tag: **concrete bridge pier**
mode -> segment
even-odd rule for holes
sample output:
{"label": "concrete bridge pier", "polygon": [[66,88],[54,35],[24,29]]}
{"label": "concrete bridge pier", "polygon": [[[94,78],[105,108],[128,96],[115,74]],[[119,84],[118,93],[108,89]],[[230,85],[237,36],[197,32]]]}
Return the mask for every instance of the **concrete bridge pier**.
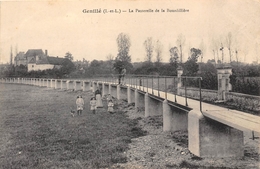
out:
{"label": "concrete bridge pier", "polygon": [[66,82],[68,81],[64,80],[61,80],[61,89],[65,89],[66,91],[67,87],[67,83]]}
{"label": "concrete bridge pier", "polygon": [[171,107],[169,105],[167,100],[165,99],[163,102],[163,131],[171,131],[171,124],[172,116]]}
{"label": "concrete bridge pier", "polygon": [[55,79],[51,79],[51,88],[55,88]]}
{"label": "concrete bridge pier", "polygon": [[73,83],[74,81],[69,80],[65,83],[67,83],[67,90],[74,90],[74,84]]}
{"label": "concrete bridge pier", "polygon": [[90,89],[90,82],[86,81],[82,81],[83,86],[82,90],[85,91],[91,90]]}
{"label": "concrete bridge pier", "polygon": [[76,81],[78,80],[74,81],[74,90],[76,91],[81,90],[81,85],[82,87],[81,82],[82,81]]}
{"label": "concrete bridge pier", "polygon": [[151,98],[147,92],[145,95],[145,117],[160,115],[162,114],[162,102],[154,98]]}
{"label": "concrete bridge pier", "polygon": [[112,95],[111,94],[112,91],[111,90],[112,87],[110,83],[108,85],[108,94]]}
{"label": "concrete bridge pier", "polygon": [[58,78],[55,82],[55,89],[60,89],[61,87],[61,80],[58,80]]}
{"label": "concrete bridge pier", "polygon": [[47,79],[44,79],[43,82],[43,86],[46,87],[47,87],[47,81],[48,83]]}
{"label": "concrete bridge pier", "polygon": [[243,132],[231,127],[221,123],[204,117],[200,111],[191,110],[188,115],[188,130],[189,146],[189,150],[194,154],[200,157],[236,157],[240,158],[244,156]]}
{"label": "concrete bridge pier", "polygon": [[106,95],[105,84],[105,82],[102,82],[102,96]]}
{"label": "concrete bridge pier", "polygon": [[120,85],[117,85],[117,96],[116,96],[119,101],[121,97],[121,89]]}
{"label": "concrete bridge pier", "polygon": [[18,81],[15,77],[14,79],[14,83],[18,83]]}
{"label": "concrete bridge pier", "polygon": [[37,86],[38,86],[39,82],[38,79],[39,78],[35,79],[35,81],[34,85]]}
{"label": "concrete bridge pier", "polygon": [[38,86],[40,86],[41,88],[42,84],[42,79],[38,79]]}
{"label": "concrete bridge pier", "polygon": [[117,85],[113,85],[115,84],[111,85],[111,96],[116,97],[118,100],[117,96],[117,92],[118,94],[117,89]]}
{"label": "concrete bridge pier", "polygon": [[132,101],[131,98],[132,100],[131,95],[131,89],[129,85],[127,88],[127,100],[128,104],[132,103]]}
{"label": "concrete bridge pier", "polygon": [[104,86],[103,90],[104,94],[109,94],[109,84],[105,83],[104,82]]}
{"label": "concrete bridge pier", "polygon": [[46,80],[48,81],[48,87],[51,88],[51,79]]}
{"label": "concrete bridge pier", "polygon": [[92,86],[92,92],[95,92],[96,90],[96,86],[94,81],[91,82]]}
{"label": "concrete bridge pier", "polygon": [[41,87],[42,87],[46,86],[44,84],[44,79],[41,79]]}

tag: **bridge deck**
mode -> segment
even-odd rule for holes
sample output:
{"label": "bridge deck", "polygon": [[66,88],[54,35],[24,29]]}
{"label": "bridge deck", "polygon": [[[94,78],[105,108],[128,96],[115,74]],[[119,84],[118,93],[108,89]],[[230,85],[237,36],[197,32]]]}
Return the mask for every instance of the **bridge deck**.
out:
{"label": "bridge deck", "polygon": [[[235,110],[231,110],[227,108],[222,107],[211,104],[205,103],[203,101],[202,106],[202,113],[204,116],[232,127],[244,131],[254,131],[260,133],[260,116],[253,115],[239,111]],[[159,91],[155,89],[148,88],[141,86],[135,86],[135,88],[139,89],[154,95],[163,99],[165,100],[166,96],[165,92]],[[200,102],[197,100],[187,98],[188,107],[195,110],[200,110]],[[177,103],[182,105],[186,105],[185,97],[180,96],[176,96]],[[167,92],[167,100],[174,102],[175,102],[175,95]]]}

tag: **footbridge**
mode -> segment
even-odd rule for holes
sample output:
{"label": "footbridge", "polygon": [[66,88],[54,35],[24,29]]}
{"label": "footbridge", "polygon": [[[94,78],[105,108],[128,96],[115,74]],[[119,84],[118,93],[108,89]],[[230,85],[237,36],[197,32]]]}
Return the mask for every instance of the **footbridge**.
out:
{"label": "footbridge", "polygon": [[[160,115],[163,115],[163,131],[169,131],[188,130],[188,147],[190,152],[200,157],[244,157],[244,131],[251,131],[254,135],[252,139],[256,139],[260,132],[260,117],[240,111],[234,110],[203,102],[204,95],[201,89],[201,77],[185,77],[181,76],[177,77],[163,76],[129,76],[125,78],[122,84],[118,84],[117,77],[106,77],[93,78],[85,80],[79,79],[52,79],[30,78],[2,78],[1,83],[14,83],[32,85],[56,89],[89,91],[90,90],[95,91],[98,86],[101,90],[103,95],[110,94],[118,99],[123,99],[130,103],[135,103],[135,109],[137,110],[143,106],[145,111],[144,117]],[[188,84],[197,86],[196,97],[191,98],[188,94]],[[222,95],[223,92],[216,93]]]}

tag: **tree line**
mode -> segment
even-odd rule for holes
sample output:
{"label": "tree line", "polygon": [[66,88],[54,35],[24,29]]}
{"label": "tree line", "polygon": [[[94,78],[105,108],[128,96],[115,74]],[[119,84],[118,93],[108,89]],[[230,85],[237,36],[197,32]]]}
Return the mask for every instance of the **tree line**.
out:
{"label": "tree line", "polygon": [[[188,59],[184,62],[183,57],[183,48],[185,44],[185,37],[181,33],[176,40],[176,46],[171,47],[169,50],[169,61],[165,63],[162,62],[162,54],[163,46],[160,40],[153,41],[153,37],[149,37],[143,42],[145,53],[145,61],[143,62],[132,63],[129,53],[131,45],[130,36],[124,33],[120,33],[116,39],[118,50],[116,57],[111,54],[108,54],[105,61],[101,60],[94,60],[90,62],[85,62],[88,64],[78,63],[73,66],[67,67],[63,67],[59,69],[26,72],[26,67],[21,66],[17,67],[12,66],[7,70],[3,72],[1,71],[2,76],[14,76],[37,77],[70,78],[84,78],[91,77],[103,74],[109,74],[109,76],[117,76],[123,68],[126,68],[127,74],[148,75],[177,76],[177,69],[183,69],[183,76],[199,76],[203,79],[202,84],[202,88],[215,90],[218,88],[217,77],[217,71],[216,66],[221,64],[225,61],[219,59],[219,52],[222,52],[222,58],[223,56],[223,43],[215,43],[218,41],[212,41],[214,42],[212,46],[214,55],[214,59],[209,60],[205,63],[201,62],[206,49],[202,39],[202,41],[199,48],[190,47],[188,54],[189,53]],[[252,77],[260,77],[259,71],[260,73],[259,65],[254,65],[244,64],[238,60],[232,61],[232,36],[230,32],[225,40],[229,51],[230,63],[233,69],[233,74],[231,77],[231,83],[233,87],[233,91],[246,93],[249,94],[259,93],[259,80],[241,80],[241,78]],[[67,52],[64,57],[73,61],[73,57],[71,53]],[[156,59],[153,61],[154,54]],[[239,53],[235,50],[236,55]],[[192,87],[192,82],[190,84]]]}

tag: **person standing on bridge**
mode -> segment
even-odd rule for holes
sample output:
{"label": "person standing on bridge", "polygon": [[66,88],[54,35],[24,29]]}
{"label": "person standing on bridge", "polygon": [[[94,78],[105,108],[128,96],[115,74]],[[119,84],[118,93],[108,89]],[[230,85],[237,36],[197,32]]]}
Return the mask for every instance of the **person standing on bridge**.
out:
{"label": "person standing on bridge", "polygon": [[[126,70],[127,69],[123,68],[120,75],[121,77],[121,83],[124,84],[124,78],[126,74]],[[120,82],[119,81],[119,83],[120,83]]]}

